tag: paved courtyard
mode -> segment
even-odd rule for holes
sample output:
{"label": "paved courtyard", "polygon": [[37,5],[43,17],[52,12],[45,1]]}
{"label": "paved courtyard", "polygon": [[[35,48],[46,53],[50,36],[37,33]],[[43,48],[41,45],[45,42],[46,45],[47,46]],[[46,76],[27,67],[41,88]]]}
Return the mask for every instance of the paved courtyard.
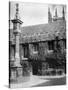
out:
{"label": "paved courtyard", "polygon": [[55,77],[51,78],[53,77],[49,78],[42,78],[49,81],[45,82],[44,82],[40,84],[38,84],[34,86],[31,87],[37,87],[46,86],[50,86],[61,85],[65,85],[66,83],[66,76],[64,76],[58,77],[60,76],[56,77],[58,76]]}
{"label": "paved courtyard", "polygon": [[17,83],[12,83],[11,86],[11,88],[21,88],[34,87],[48,86],[61,85],[65,85],[66,83],[66,76],[65,75],[59,76],[37,76],[33,75],[29,77],[21,77],[20,76],[19,81],[22,81]]}

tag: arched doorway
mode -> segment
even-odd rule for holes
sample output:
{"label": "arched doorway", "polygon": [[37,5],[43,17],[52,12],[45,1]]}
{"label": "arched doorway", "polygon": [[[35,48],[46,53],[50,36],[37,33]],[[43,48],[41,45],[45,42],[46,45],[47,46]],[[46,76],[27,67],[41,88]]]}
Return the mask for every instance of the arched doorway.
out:
{"label": "arched doorway", "polygon": [[35,60],[33,61],[32,62],[32,74],[34,75],[38,75],[39,73],[39,69],[41,72],[42,66],[42,62]]}

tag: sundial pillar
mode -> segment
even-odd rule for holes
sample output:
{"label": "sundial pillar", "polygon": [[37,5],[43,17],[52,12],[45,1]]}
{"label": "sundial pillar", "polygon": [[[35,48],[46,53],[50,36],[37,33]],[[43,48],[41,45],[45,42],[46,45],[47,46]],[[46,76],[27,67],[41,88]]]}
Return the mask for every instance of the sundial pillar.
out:
{"label": "sundial pillar", "polygon": [[20,40],[19,42],[20,38],[20,34],[21,32],[20,28],[22,23],[23,23],[19,18],[19,14],[18,10],[19,12],[18,5],[17,3],[16,6],[16,13],[15,17],[12,21],[13,25],[13,33],[15,36],[15,55],[14,66],[13,67],[16,72],[16,77],[17,75],[20,76],[22,71],[22,67],[20,63],[20,55],[19,50]]}
{"label": "sundial pillar", "polygon": [[19,54],[20,56],[19,51],[19,45],[20,41],[19,43],[20,34],[21,32],[20,27],[23,22],[19,19],[19,15],[18,10],[19,12],[18,5],[17,3],[16,6],[16,12],[15,19],[12,20],[13,26],[13,32],[15,36],[15,64],[14,62],[15,66],[19,67],[20,65],[20,57]]}

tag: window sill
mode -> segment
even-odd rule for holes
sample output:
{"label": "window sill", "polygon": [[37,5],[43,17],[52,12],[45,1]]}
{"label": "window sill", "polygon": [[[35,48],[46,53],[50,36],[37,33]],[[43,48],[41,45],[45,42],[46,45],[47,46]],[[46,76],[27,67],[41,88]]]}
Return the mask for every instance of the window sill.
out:
{"label": "window sill", "polygon": [[53,53],[53,50],[48,50],[48,53]]}
{"label": "window sill", "polygon": [[34,51],[33,54],[38,54],[38,51]]}

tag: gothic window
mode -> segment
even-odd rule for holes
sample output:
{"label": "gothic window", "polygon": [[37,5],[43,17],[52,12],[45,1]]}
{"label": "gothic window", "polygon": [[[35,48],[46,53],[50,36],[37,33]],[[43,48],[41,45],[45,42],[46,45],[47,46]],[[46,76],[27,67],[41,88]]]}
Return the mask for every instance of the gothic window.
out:
{"label": "gothic window", "polygon": [[64,47],[66,50],[66,39],[62,40],[64,41]]}
{"label": "gothic window", "polygon": [[39,44],[35,43],[33,45],[33,51],[36,52],[38,51],[38,45]]}
{"label": "gothic window", "polygon": [[24,57],[28,57],[28,45],[24,45],[23,49],[24,47]]}
{"label": "gothic window", "polygon": [[53,41],[48,41],[48,44],[49,50],[54,50],[54,41],[52,40]]}

